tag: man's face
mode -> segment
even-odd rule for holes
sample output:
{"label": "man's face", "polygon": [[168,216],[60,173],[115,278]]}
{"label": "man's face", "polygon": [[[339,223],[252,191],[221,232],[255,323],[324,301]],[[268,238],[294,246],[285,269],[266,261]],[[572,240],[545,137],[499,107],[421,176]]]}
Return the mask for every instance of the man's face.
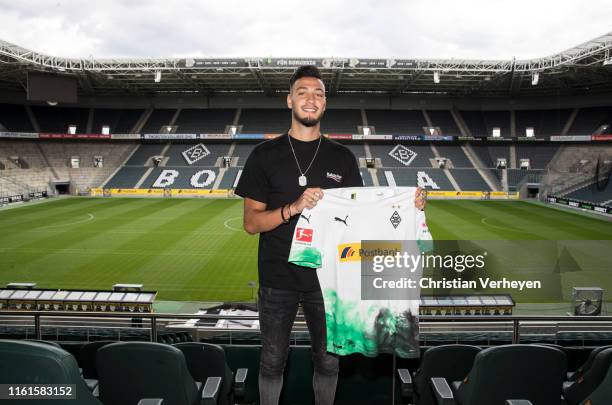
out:
{"label": "man's face", "polygon": [[292,111],[293,117],[304,126],[309,127],[315,126],[322,118],[326,107],[325,86],[321,80],[313,77],[304,77],[297,80],[294,84],[289,95],[287,97],[287,102],[288,106]]}

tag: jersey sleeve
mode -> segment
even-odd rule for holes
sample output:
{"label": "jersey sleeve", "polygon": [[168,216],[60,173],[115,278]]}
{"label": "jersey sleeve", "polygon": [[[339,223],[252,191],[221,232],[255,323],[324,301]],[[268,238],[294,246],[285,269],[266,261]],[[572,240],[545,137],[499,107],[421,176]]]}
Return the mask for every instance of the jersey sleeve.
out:
{"label": "jersey sleeve", "polygon": [[294,231],[288,261],[300,266],[318,269],[322,264],[322,252],[320,244],[321,236],[316,226],[316,222],[311,210],[306,209],[301,214]]}
{"label": "jersey sleeve", "polygon": [[249,198],[263,203],[267,203],[269,190],[269,183],[262,162],[261,154],[256,150],[249,155],[234,194],[236,194],[244,198]]}

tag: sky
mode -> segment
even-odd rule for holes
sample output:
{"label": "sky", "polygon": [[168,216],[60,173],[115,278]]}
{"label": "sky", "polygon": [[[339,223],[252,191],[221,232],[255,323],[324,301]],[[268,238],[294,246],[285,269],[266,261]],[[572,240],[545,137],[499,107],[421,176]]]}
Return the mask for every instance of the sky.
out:
{"label": "sky", "polygon": [[612,31],[612,5],[609,0],[455,0],[373,0],[306,0],[302,1],[278,0],[241,1],[235,0],[48,0],[0,0],[0,39],[49,55],[76,58],[255,57],[328,57],[389,58],[526,59],[548,56],[580,44]]}

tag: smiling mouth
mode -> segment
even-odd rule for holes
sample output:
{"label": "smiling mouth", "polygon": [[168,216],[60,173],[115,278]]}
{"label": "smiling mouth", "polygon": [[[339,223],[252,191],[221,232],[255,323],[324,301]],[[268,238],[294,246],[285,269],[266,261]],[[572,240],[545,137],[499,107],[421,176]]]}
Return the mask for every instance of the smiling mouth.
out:
{"label": "smiling mouth", "polygon": [[303,111],[308,112],[316,112],[317,110],[318,109],[310,108],[302,108]]}

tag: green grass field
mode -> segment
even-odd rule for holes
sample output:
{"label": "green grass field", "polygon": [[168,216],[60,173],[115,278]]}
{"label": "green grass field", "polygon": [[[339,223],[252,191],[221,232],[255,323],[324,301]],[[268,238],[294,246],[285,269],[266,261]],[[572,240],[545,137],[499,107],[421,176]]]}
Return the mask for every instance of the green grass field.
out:
{"label": "green grass field", "polygon": [[[0,285],[15,281],[35,281],[40,288],[109,289],[114,283],[143,283],[146,289],[159,291],[159,300],[190,301],[231,301],[250,300],[253,293],[247,282],[257,279],[257,237],[247,235],[242,229],[242,204],[241,200],[165,199],[134,199],[70,198],[0,211]],[[486,240],[495,239],[612,240],[612,222],[525,202],[495,201],[451,201],[431,200],[427,208],[428,222],[434,239]],[[569,274],[563,282],[612,286],[612,269],[593,273]],[[608,250],[603,255],[612,256]]]}

